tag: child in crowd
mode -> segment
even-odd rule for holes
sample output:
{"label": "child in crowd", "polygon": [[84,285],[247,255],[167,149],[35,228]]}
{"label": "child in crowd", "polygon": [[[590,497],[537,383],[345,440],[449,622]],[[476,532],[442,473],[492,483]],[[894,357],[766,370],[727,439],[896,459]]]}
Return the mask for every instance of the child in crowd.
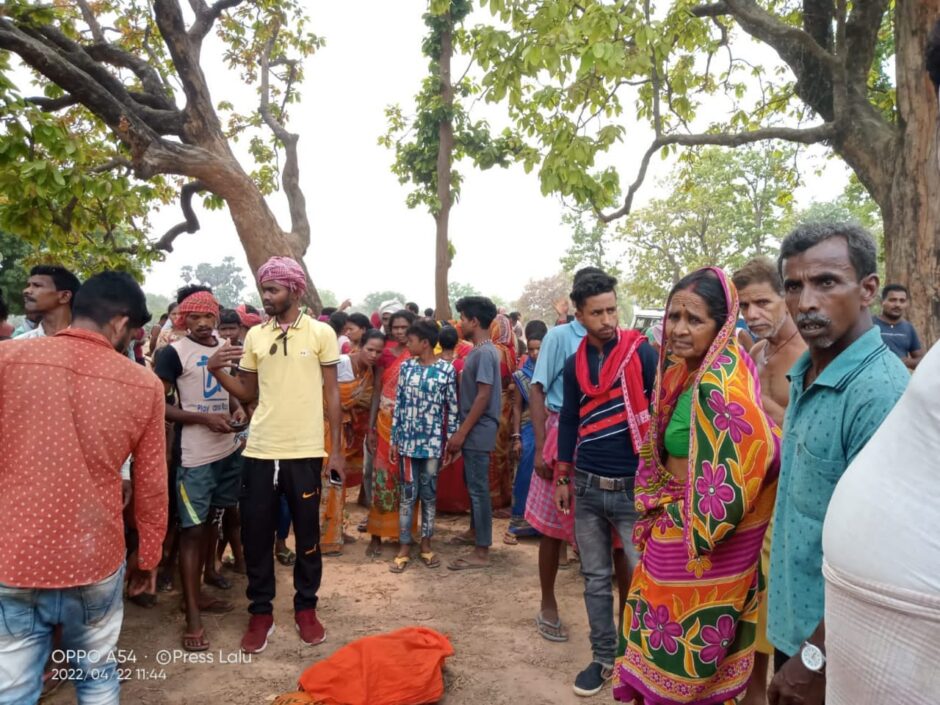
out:
{"label": "child in crowd", "polygon": [[420,498],[422,513],[420,559],[430,569],[441,564],[431,547],[436,509],[437,476],[447,440],[456,431],[458,413],[456,371],[452,365],[436,358],[434,350],[438,340],[438,327],[430,320],[417,320],[407,331],[407,347],[412,357],[402,364],[398,385],[391,435],[390,462],[398,465],[401,475],[401,497],[399,511],[399,527],[400,549],[389,570],[394,573],[402,573],[410,561],[415,500]]}

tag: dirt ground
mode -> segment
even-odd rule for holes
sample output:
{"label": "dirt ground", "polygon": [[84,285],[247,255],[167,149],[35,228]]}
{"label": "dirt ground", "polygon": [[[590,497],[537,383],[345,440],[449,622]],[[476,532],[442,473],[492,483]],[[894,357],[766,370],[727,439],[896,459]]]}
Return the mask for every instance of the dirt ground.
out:
{"label": "dirt ground", "polygon": [[[494,520],[493,566],[487,571],[447,571],[445,562],[467,550],[444,545],[448,538],[469,526],[467,516],[438,515],[437,532],[442,566],[431,571],[414,560],[403,575],[394,575],[387,570],[394,548],[386,543],[382,562],[365,558],[366,535],[358,534],[358,542],[346,545],[343,557],[326,558],[318,614],[327,629],[327,642],[315,648],[302,645],[294,628],[292,609],[292,569],[277,565],[278,581],[275,615],[276,630],[263,653],[249,657],[239,653],[239,642],[247,620],[244,577],[225,572],[235,582],[232,590],[224,592],[207,587],[205,591],[233,600],[237,609],[226,615],[204,617],[211,648],[201,656],[213,663],[184,663],[180,642],[184,621],[178,610],[180,593],[160,594],[158,607],[148,611],[127,603],[120,647],[137,659],[121,664],[130,677],[122,687],[122,702],[145,705],[180,705],[216,703],[258,705],[271,702],[278,693],[293,691],[303,669],[357,638],[413,625],[428,626],[449,636],[457,653],[446,662],[444,705],[569,705],[586,702],[572,693],[573,678],[590,660],[587,622],[582,597],[583,583],[576,564],[558,574],[557,593],[562,616],[571,634],[568,643],[551,643],[538,636],[533,622],[539,606],[536,540],[528,539],[509,547],[500,541],[508,521]],[[43,703],[64,705],[75,701],[74,691],[68,683]],[[352,534],[364,510],[350,504]],[[609,687],[587,702],[613,702]],[[160,666],[158,659],[171,661]]]}

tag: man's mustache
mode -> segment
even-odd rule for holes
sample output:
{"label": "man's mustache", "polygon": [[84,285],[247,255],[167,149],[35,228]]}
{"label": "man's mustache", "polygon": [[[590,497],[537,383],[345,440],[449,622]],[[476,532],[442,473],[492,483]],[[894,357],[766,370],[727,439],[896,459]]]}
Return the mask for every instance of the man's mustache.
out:
{"label": "man's mustache", "polygon": [[821,327],[825,327],[831,324],[831,319],[819,313],[802,313],[797,315],[796,322],[797,326],[800,327],[808,325],[816,325]]}

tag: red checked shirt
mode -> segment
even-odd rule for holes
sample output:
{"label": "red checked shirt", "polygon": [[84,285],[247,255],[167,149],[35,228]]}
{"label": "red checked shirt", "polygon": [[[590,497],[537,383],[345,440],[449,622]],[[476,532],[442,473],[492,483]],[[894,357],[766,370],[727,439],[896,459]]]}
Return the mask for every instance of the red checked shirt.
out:
{"label": "red checked shirt", "polygon": [[0,578],[0,583],[13,587],[62,588],[93,584],[113,574],[125,559],[121,467],[129,455],[134,455],[133,502],[139,536],[139,566],[151,570],[159,563],[167,519],[168,492],[165,447],[163,386],[153,373],[115,351],[103,335],[80,329],[67,329],[48,339],[0,342]]}

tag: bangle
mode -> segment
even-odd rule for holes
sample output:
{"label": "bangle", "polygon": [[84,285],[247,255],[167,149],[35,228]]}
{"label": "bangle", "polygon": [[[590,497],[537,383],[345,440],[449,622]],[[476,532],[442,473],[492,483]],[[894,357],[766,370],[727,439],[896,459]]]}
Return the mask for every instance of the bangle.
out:
{"label": "bangle", "polygon": [[513,433],[515,434],[511,434],[510,438],[513,439],[520,439],[521,441],[521,434],[517,433]]}
{"label": "bangle", "polygon": [[570,484],[570,477],[566,476],[561,476],[556,481],[556,486],[560,487],[565,486]]}

